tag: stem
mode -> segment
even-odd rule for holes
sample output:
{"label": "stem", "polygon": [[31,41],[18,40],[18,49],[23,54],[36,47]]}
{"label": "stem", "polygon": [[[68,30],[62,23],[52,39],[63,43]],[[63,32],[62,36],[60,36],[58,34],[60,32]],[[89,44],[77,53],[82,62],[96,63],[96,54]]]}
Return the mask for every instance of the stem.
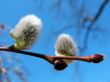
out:
{"label": "stem", "polygon": [[[7,51],[17,53],[23,54],[31,56],[38,57],[46,60],[51,63],[52,63],[49,59],[48,61],[48,56],[47,56],[43,54],[36,53],[30,52],[19,50],[9,48],[5,47],[0,47],[0,51]],[[50,55],[49,58],[51,57]]]}
{"label": "stem", "polygon": [[84,57],[76,56],[48,56],[44,54],[35,53],[31,52],[23,51],[14,49],[14,47],[12,46],[7,48],[5,47],[0,47],[0,50],[3,51],[7,51],[12,52],[19,53],[27,55],[41,58],[47,61],[52,64],[54,64],[54,61],[59,59],[63,59],[74,60],[79,60],[89,62],[98,63],[102,61],[103,59],[103,55],[99,54],[97,54],[90,56],[82,56]]}

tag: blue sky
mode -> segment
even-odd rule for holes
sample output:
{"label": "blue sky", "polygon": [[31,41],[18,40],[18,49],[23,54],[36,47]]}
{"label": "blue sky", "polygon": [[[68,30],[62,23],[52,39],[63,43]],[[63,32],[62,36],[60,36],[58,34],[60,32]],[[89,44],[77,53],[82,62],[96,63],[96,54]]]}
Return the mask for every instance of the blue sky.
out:
{"label": "blue sky", "polygon": [[[109,21],[110,21],[109,17],[110,12],[109,7],[110,7],[110,3],[106,6],[105,10],[101,16],[102,17],[98,20],[96,25],[99,25],[102,30],[102,31],[98,33],[93,31],[91,32],[89,40],[89,45],[87,51],[83,54],[86,55],[90,55],[96,53],[101,53],[105,54],[106,59],[101,63],[99,64],[95,64],[83,62],[79,62],[79,70],[77,73],[76,68],[77,70],[75,62],[69,65],[65,70],[61,71],[56,71],[53,67],[52,65],[41,59],[35,58],[33,57],[16,54],[14,55],[18,55],[21,57],[19,57],[23,62],[29,71],[29,76],[28,74],[29,82],[75,82],[79,82],[79,78],[83,79],[83,82],[105,82],[110,80],[109,75],[108,75],[110,72],[109,62],[110,58],[109,54],[110,42],[109,36],[110,32],[110,29],[108,28],[110,25]],[[68,23],[72,24],[74,20],[74,18],[72,22],[71,19],[71,14],[74,9],[71,9],[66,0],[64,1],[61,7],[64,10],[62,11],[57,11],[62,13],[64,13],[59,16],[57,15],[58,13],[54,12],[58,10],[54,9],[56,8],[52,9],[50,7],[53,3],[55,1],[47,0],[4,0],[0,0],[0,22],[6,24],[8,28],[4,31],[5,33],[1,34],[1,38],[0,41],[4,41],[10,45],[14,43],[9,34],[10,29],[15,27],[14,26],[16,25],[20,18],[26,15],[30,14],[34,14],[40,18],[42,19],[43,25],[42,29],[41,34],[38,41],[36,43],[32,48],[30,51],[48,54],[53,56],[55,51],[54,46],[57,36],[53,36],[53,34],[63,27],[61,26],[67,25]],[[90,2],[89,2],[86,0],[85,0],[86,2],[88,12],[91,12],[90,15],[93,16],[102,2],[104,0],[90,0]],[[73,28],[72,30],[71,28],[66,30],[59,32],[58,35],[62,33],[67,33],[74,37],[76,41],[79,45],[82,45],[82,41],[81,41],[83,37],[82,36],[78,36],[76,32],[77,30],[77,28]],[[17,82],[16,79],[16,78],[13,74],[12,77],[12,82]],[[79,2],[79,6],[82,1],[83,0],[78,0]],[[82,35],[84,34],[84,31],[81,31]],[[96,36],[96,39],[93,39],[94,36]],[[65,16],[63,17],[62,15],[63,15]]]}

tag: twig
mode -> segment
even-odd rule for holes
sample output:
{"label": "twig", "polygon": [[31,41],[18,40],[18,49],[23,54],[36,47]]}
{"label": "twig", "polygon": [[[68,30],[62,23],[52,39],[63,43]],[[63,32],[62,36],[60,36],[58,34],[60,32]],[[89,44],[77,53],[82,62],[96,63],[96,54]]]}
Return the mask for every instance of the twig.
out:
{"label": "twig", "polygon": [[104,0],[104,1],[100,7],[98,11],[89,25],[85,34],[84,43],[84,49],[87,49],[87,46],[90,33],[93,26],[99,18],[103,11],[105,7],[109,1],[110,0]]}
{"label": "twig", "polygon": [[90,56],[82,56],[84,57],[76,56],[48,56],[44,54],[42,54],[30,52],[18,50],[14,49],[12,46],[7,48],[1,47],[0,48],[1,51],[6,51],[18,53],[27,55],[41,58],[47,61],[52,64],[54,64],[54,61],[57,60],[62,59],[75,60],[79,60],[89,62],[98,63],[102,61],[103,60],[103,56],[99,54],[97,54]]}

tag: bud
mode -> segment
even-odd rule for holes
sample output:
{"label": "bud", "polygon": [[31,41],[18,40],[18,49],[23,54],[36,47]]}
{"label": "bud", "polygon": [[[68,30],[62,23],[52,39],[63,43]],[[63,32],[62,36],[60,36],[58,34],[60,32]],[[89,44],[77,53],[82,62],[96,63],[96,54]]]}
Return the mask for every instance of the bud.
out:
{"label": "bud", "polygon": [[[58,38],[56,42],[55,48],[56,48],[55,54],[58,56],[72,56],[76,55],[77,48],[75,42],[74,41],[69,35],[65,34],[61,34]],[[68,64],[72,62],[72,60],[62,59],[64,60],[66,64]]]}
{"label": "bud", "polygon": [[67,65],[64,61],[60,60],[55,60],[54,63],[54,68],[57,70],[64,70],[67,66]]}
{"label": "bud", "polygon": [[20,19],[20,20],[16,26],[15,27],[15,28],[10,31],[11,38],[12,37],[15,41],[15,45],[13,46],[17,49],[21,49],[19,50],[25,49],[29,49],[33,44],[36,40],[38,38],[39,34],[42,24],[41,20],[37,17],[34,15],[28,15],[24,17]]}
{"label": "bud", "polygon": [[93,63],[98,63],[104,60],[104,56],[100,54],[94,54],[96,55],[92,55],[92,59],[91,59]]}

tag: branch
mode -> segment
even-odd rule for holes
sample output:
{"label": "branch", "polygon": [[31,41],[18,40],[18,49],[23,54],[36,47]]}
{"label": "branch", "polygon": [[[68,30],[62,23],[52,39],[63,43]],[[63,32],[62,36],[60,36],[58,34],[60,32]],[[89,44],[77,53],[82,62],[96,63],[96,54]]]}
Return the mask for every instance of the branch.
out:
{"label": "branch", "polygon": [[23,54],[36,57],[41,58],[45,60],[54,65],[55,69],[61,70],[65,68],[66,66],[67,68],[67,64],[63,61],[61,60],[64,59],[73,60],[77,60],[89,62],[98,63],[102,61],[103,59],[103,55],[99,54],[97,54],[90,56],[81,56],[83,57],[77,56],[48,56],[44,54],[35,53],[31,52],[23,51],[14,49],[14,47],[12,46],[8,47],[0,47],[0,51],[7,51],[17,53]]}
{"label": "branch", "polygon": [[104,1],[100,7],[98,11],[89,25],[85,34],[84,43],[84,49],[88,48],[87,47],[87,45],[90,33],[92,28],[94,24],[95,22],[96,24],[96,22],[99,18],[103,11],[105,7],[109,1],[110,0],[104,0]]}

